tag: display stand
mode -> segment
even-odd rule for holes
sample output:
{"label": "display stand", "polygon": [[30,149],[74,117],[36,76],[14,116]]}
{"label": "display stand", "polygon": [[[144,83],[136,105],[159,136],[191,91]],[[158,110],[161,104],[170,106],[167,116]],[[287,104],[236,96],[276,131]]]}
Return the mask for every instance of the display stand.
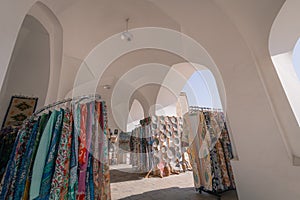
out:
{"label": "display stand", "polygon": [[217,192],[219,191],[213,191],[205,189],[203,186],[199,188],[198,187],[197,192],[198,190],[201,195],[202,193],[203,192],[216,196],[218,200],[221,200],[221,196],[222,198],[221,194],[222,194],[229,191],[233,190],[235,189],[229,189],[221,191]]}

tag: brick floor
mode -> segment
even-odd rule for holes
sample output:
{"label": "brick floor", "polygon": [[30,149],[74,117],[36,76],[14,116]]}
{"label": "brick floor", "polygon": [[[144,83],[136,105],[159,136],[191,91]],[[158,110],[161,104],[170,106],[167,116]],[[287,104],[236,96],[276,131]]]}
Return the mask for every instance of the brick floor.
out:
{"label": "brick floor", "polygon": [[[195,191],[193,183],[193,179],[192,172],[181,173],[180,175],[172,175],[168,177],[161,178],[155,177],[146,179],[132,171],[129,165],[118,165],[116,166],[111,166],[111,187],[112,199],[115,200],[119,199],[126,200],[153,200],[151,199],[160,200],[181,200],[185,199],[196,200],[213,200],[217,199],[216,197],[205,193],[201,194]],[[236,200],[238,199],[234,191],[230,191],[223,194],[221,200]]]}

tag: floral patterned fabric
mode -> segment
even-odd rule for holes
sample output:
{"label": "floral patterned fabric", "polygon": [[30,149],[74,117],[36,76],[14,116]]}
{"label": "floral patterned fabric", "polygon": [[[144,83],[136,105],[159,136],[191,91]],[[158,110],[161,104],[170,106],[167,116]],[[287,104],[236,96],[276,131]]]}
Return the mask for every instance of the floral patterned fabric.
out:
{"label": "floral patterned fabric", "polygon": [[1,182],[0,193],[0,199],[9,199],[13,197],[14,185],[15,182],[18,169],[20,166],[21,156],[23,151],[25,151],[26,145],[27,140],[28,142],[29,136],[30,126],[32,126],[32,124],[28,123],[26,123],[20,130],[16,139],[13,150],[10,156],[10,158],[7,165],[6,170],[4,174]]}
{"label": "floral patterned fabric", "polygon": [[21,199],[24,193],[24,191],[26,183],[26,179],[28,174],[28,169],[29,171],[31,157],[33,152],[31,147],[36,139],[37,134],[38,130],[39,120],[35,123],[31,134],[28,142],[27,143],[26,151],[24,152],[22,160],[21,166],[17,174],[17,180],[15,184],[15,190],[14,197],[17,199]]}
{"label": "floral patterned fabric", "polygon": [[70,150],[71,144],[72,121],[72,118],[70,113],[67,109],[64,114],[63,121],[61,137],[59,142],[57,159],[56,160],[55,165],[55,169],[53,177],[51,183],[50,199],[65,199],[66,195],[66,190],[68,187],[68,176],[67,172],[69,169]]}

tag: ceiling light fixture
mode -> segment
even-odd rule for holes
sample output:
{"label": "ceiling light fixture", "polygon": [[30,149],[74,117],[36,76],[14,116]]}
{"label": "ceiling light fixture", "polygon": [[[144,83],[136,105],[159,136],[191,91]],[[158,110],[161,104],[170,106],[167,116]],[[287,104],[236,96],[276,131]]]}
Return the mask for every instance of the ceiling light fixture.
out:
{"label": "ceiling light fixture", "polygon": [[128,41],[128,42],[132,41],[133,37],[133,36],[128,30],[129,17],[128,19],[127,17],[126,22],[126,29],[121,35],[121,39],[124,40]]}
{"label": "ceiling light fixture", "polygon": [[104,85],[103,88],[108,90],[109,89],[112,87],[109,85]]}

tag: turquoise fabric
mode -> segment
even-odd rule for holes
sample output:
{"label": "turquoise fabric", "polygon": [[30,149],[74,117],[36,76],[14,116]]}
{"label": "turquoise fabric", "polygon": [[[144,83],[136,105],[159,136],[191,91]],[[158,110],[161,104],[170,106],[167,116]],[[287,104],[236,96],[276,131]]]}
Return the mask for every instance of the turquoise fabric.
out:
{"label": "turquoise fabric", "polygon": [[51,187],[51,183],[55,168],[55,164],[58,150],[59,142],[62,130],[62,125],[64,113],[64,109],[61,109],[58,116],[55,126],[52,136],[51,142],[44,168],[40,189],[39,198],[42,199],[48,199],[49,197]]}
{"label": "turquoise fabric", "polygon": [[55,123],[56,123],[59,112],[55,110],[54,110],[51,115],[45,128],[41,137],[39,145],[34,163],[33,168],[31,184],[30,189],[30,200],[31,200],[39,196],[39,194],[42,178],[44,168],[51,140],[53,131],[55,127]]}

